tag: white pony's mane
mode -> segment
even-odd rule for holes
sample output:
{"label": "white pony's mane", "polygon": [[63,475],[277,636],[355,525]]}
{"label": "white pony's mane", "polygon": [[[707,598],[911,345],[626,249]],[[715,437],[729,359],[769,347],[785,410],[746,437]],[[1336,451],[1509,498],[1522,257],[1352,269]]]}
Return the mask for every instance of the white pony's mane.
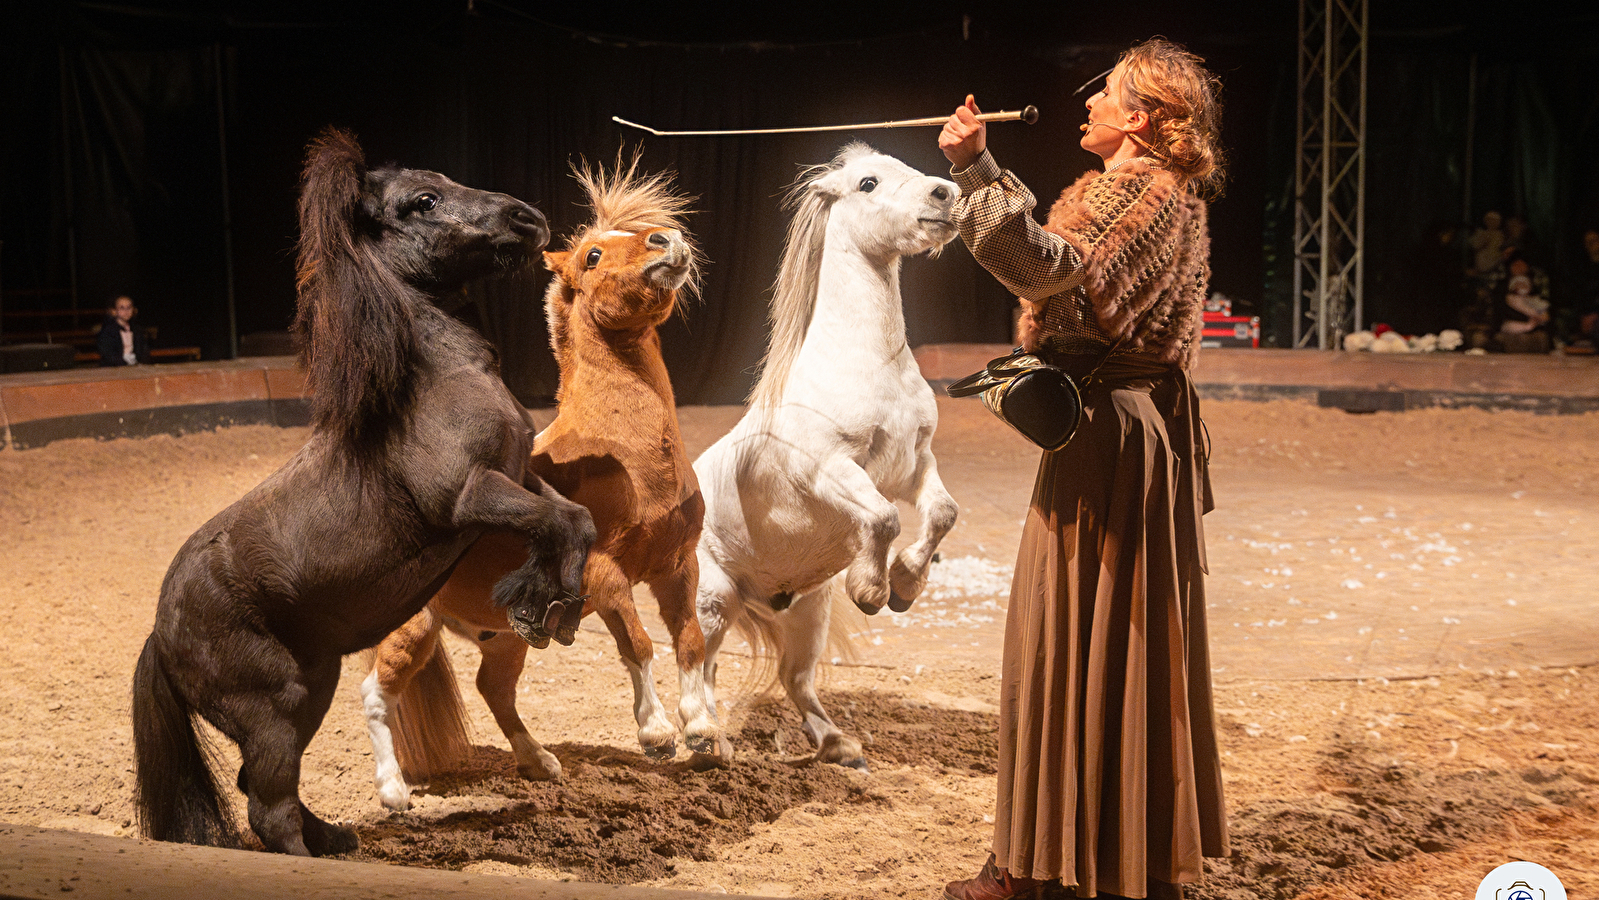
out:
{"label": "white pony's mane", "polygon": [[830,163],[804,168],[788,192],[782,206],[795,211],[787,229],[784,251],[775,283],[769,316],[771,338],[761,365],[761,374],[750,396],[750,406],[775,408],[779,402],[793,364],[800,351],[815,308],[825,236],[832,204],[839,198],[818,189],[818,182],[857,159],[877,152],[862,142],[851,142],[842,149]]}

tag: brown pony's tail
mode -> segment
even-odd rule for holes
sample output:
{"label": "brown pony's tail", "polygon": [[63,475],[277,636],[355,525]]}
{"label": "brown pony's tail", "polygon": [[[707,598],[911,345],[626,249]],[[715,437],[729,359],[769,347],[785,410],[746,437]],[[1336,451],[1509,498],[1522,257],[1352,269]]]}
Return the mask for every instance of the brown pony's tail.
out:
{"label": "brown pony's tail", "polygon": [[159,655],[155,633],[146,642],[134,672],[132,711],[136,765],[135,805],[142,834],[156,840],[236,848],[240,843],[229,806],[223,798],[214,774],[211,748],[195,730],[191,708],[175,690]]}
{"label": "brown pony's tail", "polygon": [[[763,601],[745,605],[744,614],[736,618],[736,628],[751,647],[752,671],[741,692],[754,697],[768,697],[779,688],[778,655],[781,651],[777,621],[778,613]],[[860,655],[855,636],[864,617],[849,599],[840,574],[817,589],[826,593],[825,601],[829,608],[828,632],[822,658],[823,662],[835,659],[848,662],[856,662]]]}
{"label": "brown pony's tail", "polygon": [[469,756],[471,747],[463,702],[448,654],[441,642],[437,643],[429,659],[400,694],[389,714],[388,723],[392,733],[396,757],[406,780],[411,783],[427,782],[434,774],[458,768]]}

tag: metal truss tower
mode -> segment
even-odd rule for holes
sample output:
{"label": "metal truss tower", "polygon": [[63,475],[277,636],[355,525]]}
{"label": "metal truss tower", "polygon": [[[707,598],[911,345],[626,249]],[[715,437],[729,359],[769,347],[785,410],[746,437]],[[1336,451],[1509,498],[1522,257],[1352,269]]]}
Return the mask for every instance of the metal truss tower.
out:
{"label": "metal truss tower", "polygon": [[1341,348],[1343,334],[1363,328],[1363,267],[1368,0],[1300,0],[1296,155],[1295,180],[1294,347]]}

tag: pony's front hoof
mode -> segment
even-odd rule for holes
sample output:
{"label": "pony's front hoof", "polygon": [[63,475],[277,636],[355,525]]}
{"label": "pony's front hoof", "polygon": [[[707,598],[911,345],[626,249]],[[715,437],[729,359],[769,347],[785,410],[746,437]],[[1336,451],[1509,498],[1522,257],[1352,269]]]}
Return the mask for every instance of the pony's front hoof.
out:
{"label": "pony's front hoof", "polygon": [[649,746],[645,746],[642,748],[645,755],[652,760],[661,761],[667,761],[676,757],[677,751],[675,740],[672,744]]}
{"label": "pony's front hoof", "polygon": [[[554,626],[553,634],[555,641],[564,646],[570,646],[574,644],[586,607],[588,595],[567,595],[561,603],[562,610],[558,623]],[[546,622],[551,619],[547,615]]]}
{"label": "pony's front hoof", "polygon": [[913,604],[915,599],[906,599],[896,592],[891,592],[887,606],[895,613],[905,613]]}
{"label": "pony's front hoof", "polygon": [[882,605],[873,605],[859,599],[854,599],[853,601],[857,608],[865,614],[869,616],[874,616],[882,610]]}
{"label": "pony's front hoof", "polygon": [[542,611],[537,611],[524,605],[508,608],[507,615],[511,629],[525,642],[536,649],[544,649],[550,644],[551,634],[543,627],[546,618]]}
{"label": "pony's front hoof", "polygon": [[[903,562],[903,552],[892,564],[889,571],[891,594],[890,607],[897,612],[903,612],[923,591],[926,585],[927,571],[925,565],[919,577]],[[897,606],[895,602],[902,602],[904,607]]]}

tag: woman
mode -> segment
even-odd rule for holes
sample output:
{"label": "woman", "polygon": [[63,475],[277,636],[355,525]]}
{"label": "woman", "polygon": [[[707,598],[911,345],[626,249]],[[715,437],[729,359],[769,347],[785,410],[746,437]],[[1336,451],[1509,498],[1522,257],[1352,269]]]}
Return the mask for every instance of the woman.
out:
{"label": "woman", "polygon": [[938,140],[964,193],[955,212],[963,239],[980,263],[1023,300],[1022,346],[1085,378],[1083,423],[1067,448],[1044,454],[1024,529],[1008,613],[1002,670],[998,795],[993,852],[978,876],[946,887],[947,900],[996,900],[1033,894],[1044,880],[1058,879],[1081,897],[1177,898],[1202,872],[1201,856],[1225,856],[1227,839],[1211,692],[1202,576],[1205,562],[1201,515],[1212,506],[1195,394],[1189,380],[1199,348],[1209,269],[1205,206],[1198,194],[1215,192],[1222,180],[1218,84],[1197,56],[1158,38],[1128,49],[1091,99],[1080,145],[1103,158],[1104,171],[1086,174],[1060,196],[1042,228],[1030,216],[1035,200],[1015,176],[993,162],[972,97],[951,116]]}

